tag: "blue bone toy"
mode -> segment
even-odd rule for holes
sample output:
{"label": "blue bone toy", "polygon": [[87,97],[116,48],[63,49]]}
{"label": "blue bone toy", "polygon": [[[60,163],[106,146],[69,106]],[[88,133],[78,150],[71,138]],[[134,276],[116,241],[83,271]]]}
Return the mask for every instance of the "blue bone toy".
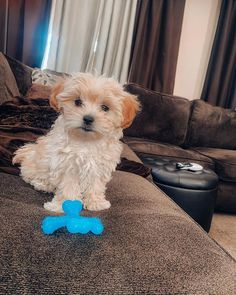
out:
{"label": "blue bone toy", "polygon": [[98,235],[102,233],[104,229],[104,226],[99,218],[91,217],[83,217],[79,215],[79,214],[83,207],[81,201],[75,200],[66,200],[62,205],[62,209],[67,215],[63,216],[45,217],[42,223],[42,230],[44,234],[51,234],[60,228],[65,226],[70,233],[74,233],[87,234],[90,230],[93,234]]}

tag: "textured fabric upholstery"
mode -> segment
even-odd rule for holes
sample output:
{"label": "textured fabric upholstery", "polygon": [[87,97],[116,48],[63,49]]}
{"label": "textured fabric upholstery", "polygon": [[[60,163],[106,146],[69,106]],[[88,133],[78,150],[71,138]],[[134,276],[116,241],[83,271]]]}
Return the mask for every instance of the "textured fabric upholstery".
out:
{"label": "textured fabric upholstery", "polygon": [[0,105],[5,102],[12,100],[14,97],[20,95],[15,78],[7,61],[2,53],[0,51]]}
{"label": "textured fabric upholstery", "polygon": [[161,158],[163,157],[172,159],[181,162],[186,162],[186,161],[199,163],[205,168],[209,168],[214,170],[214,161],[206,156],[202,155],[199,153],[192,150],[184,149],[180,147],[173,145],[139,138],[129,137],[125,137],[124,141],[138,154],[149,154],[154,155]]}
{"label": "textured fabric upholstery", "polygon": [[153,91],[151,91],[135,84],[125,84],[125,90],[133,94],[138,95],[140,101],[142,105],[142,110],[136,118],[130,128],[129,128],[123,133],[127,136],[146,138],[163,142],[167,142],[173,144],[180,145],[184,143],[187,131],[188,122],[190,114],[191,103],[187,99],[163,94]]}
{"label": "textured fabric upholstery", "polygon": [[28,99],[39,99],[37,98],[49,99],[51,92],[51,87],[49,86],[38,84],[32,84],[32,85],[28,90],[25,97]]}
{"label": "textured fabric upholstery", "polygon": [[30,87],[32,83],[31,80],[31,74],[33,69],[15,59],[5,55],[5,57],[11,69],[11,70],[15,77],[19,91],[21,95],[25,95]]}
{"label": "textured fabric upholstery", "polygon": [[231,213],[236,213],[236,183],[234,182],[230,182],[220,181],[219,183],[217,195],[216,206],[216,210],[219,211]]}
{"label": "textured fabric upholstery", "polygon": [[122,157],[126,158],[132,161],[139,162],[137,163],[142,163],[142,161],[140,159],[135,153],[128,145],[124,143],[123,146],[123,150],[121,156]]}
{"label": "textured fabric upholstery", "polygon": [[221,149],[213,148],[209,148],[199,147],[197,148],[193,148],[192,150],[196,152],[213,160],[215,164],[215,170],[219,177],[222,181],[232,182],[236,182],[236,150]]}
{"label": "textured fabric upholstery", "polygon": [[201,100],[195,100],[192,107],[193,111],[189,122],[188,133],[185,144],[188,146],[201,147],[210,147],[228,149],[236,149],[236,111],[213,106]]}
{"label": "textured fabric upholstery", "polygon": [[50,197],[34,190],[17,176],[0,173],[0,229],[1,233],[0,242],[0,255],[1,275],[0,294],[82,294],[130,294],[191,294],[198,295],[206,294],[235,295],[235,261],[200,229],[189,217],[166,196],[152,184],[143,178],[127,172],[116,172],[108,187],[107,195],[112,204],[111,209],[89,215],[100,216],[105,226],[105,233],[101,236],[94,236],[90,234],[83,236],[70,234],[62,230],[51,236],[43,235],[40,228],[42,218],[49,213],[43,209],[43,202],[47,201]]}

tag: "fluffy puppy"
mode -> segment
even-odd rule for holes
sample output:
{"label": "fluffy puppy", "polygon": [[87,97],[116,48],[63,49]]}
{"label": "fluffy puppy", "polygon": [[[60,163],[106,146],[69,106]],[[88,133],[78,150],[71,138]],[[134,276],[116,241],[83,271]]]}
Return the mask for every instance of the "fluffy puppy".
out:
{"label": "fluffy puppy", "polygon": [[122,130],[130,126],[139,108],[137,97],[124,91],[119,83],[110,78],[96,77],[90,74],[79,73],[55,86],[50,97],[50,105],[61,113],[49,133],[41,137],[33,144],[27,144],[17,150],[13,159],[13,164],[21,163],[21,175],[24,180],[34,186],[35,189],[55,193],[53,200],[44,204],[44,208],[51,211],[60,212],[62,203],[66,199],[80,199],[88,210],[102,210],[110,207],[110,202],[105,199],[106,184],[110,181],[112,173],[120,159],[122,148],[120,139],[123,135]]}

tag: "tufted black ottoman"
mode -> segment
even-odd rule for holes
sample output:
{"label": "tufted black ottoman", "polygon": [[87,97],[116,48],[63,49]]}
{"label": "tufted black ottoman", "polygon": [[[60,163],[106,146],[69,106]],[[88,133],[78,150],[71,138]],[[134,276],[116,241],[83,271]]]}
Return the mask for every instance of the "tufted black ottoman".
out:
{"label": "tufted black ottoman", "polygon": [[180,170],[176,168],[176,162],[166,158],[161,158],[151,155],[142,155],[140,157],[144,163],[152,168],[152,174],[154,182],[184,210],[200,225],[202,226],[205,231],[209,232],[211,224],[215,203],[218,184],[218,177],[213,171],[204,169],[202,171],[192,172],[184,170]]}

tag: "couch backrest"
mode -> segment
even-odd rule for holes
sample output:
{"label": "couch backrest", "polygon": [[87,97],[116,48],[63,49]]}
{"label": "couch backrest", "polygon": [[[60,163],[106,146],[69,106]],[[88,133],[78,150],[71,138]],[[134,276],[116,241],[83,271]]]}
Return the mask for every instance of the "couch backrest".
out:
{"label": "couch backrest", "polygon": [[142,105],[142,111],[138,114],[130,128],[126,129],[124,133],[127,136],[146,138],[163,142],[165,142],[177,145],[182,145],[185,141],[191,106],[191,102],[186,99],[149,90],[136,84],[131,83],[124,86],[125,90],[133,94],[138,95],[140,101]]}
{"label": "couch backrest", "polygon": [[213,106],[207,103],[202,100],[194,100],[192,103],[192,113],[189,122],[189,126],[187,135],[185,145],[189,147],[193,146],[204,147],[209,147],[229,149],[236,149],[236,111],[219,107]]}

